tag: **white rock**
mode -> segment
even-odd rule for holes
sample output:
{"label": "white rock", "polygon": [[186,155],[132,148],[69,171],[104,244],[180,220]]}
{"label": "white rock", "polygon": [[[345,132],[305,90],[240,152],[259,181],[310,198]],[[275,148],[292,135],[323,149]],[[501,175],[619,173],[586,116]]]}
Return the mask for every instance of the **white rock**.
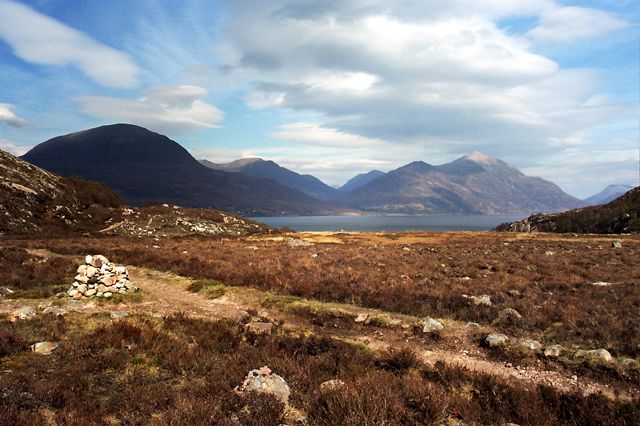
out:
{"label": "white rock", "polygon": [[424,320],[421,323],[423,327],[423,333],[429,333],[438,332],[444,329],[444,326],[438,321],[432,318],[428,318]]}

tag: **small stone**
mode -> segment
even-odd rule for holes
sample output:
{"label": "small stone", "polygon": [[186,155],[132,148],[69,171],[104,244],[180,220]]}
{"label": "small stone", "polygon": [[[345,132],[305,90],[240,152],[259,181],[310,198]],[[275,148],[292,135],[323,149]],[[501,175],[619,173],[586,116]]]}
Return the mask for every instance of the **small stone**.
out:
{"label": "small stone", "polygon": [[611,243],[612,248],[622,248],[622,244],[617,240],[612,241],[612,245]]}
{"label": "small stone", "polygon": [[82,285],[78,285],[77,290],[80,293],[85,294],[88,289],[88,288],[87,284],[80,284]]}
{"label": "small stone", "polygon": [[35,353],[39,355],[46,356],[50,355],[59,345],[58,343],[47,341],[42,341],[31,345],[31,350]]}
{"label": "small stone", "polygon": [[554,345],[546,346],[544,349],[544,356],[552,358],[556,358],[560,356],[561,355],[563,351],[563,347],[560,345],[556,344]]}
{"label": "small stone", "polygon": [[549,250],[550,251],[546,251],[545,254],[547,256],[553,256],[555,253],[554,252]]}
{"label": "small stone", "polygon": [[523,317],[518,311],[512,308],[506,308],[502,310],[498,313],[497,322],[502,323],[515,323],[521,321]]}
{"label": "small stone", "polygon": [[92,265],[93,263],[93,256],[89,255],[88,254],[85,258],[85,263],[88,265]]}
{"label": "small stone", "polygon": [[82,275],[87,275],[87,271],[88,265],[80,265],[77,269],[77,274]]}
{"label": "small stone", "polygon": [[475,305],[481,305],[492,306],[492,303],[490,295],[489,295],[483,294],[485,295],[475,296],[471,296],[463,295],[463,298],[464,297],[471,300],[471,302]]}
{"label": "small stone", "polygon": [[571,380],[576,381],[578,380],[578,376],[576,375],[572,375],[571,378]]}
{"label": "small stone", "polygon": [[272,331],[272,324],[268,322],[250,322],[245,325],[245,330],[253,333],[259,335],[271,335]]}
{"label": "small stone", "polygon": [[90,297],[94,296],[97,292],[98,291],[94,288],[89,288],[84,294],[85,296]]}
{"label": "small stone", "polygon": [[105,292],[102,295],[103,298],[111,298],[113,295],[113,293],[109,291]]}
{"label": "small stone", "polygon": [[332,380],[326,381],[320,384],[320,391],[323,392],[333,392],[340,389],[345,387],[347,385],[342,380],[338,379],[334,379]]}
{"label": "small stone", "polygon": [[75,289],[72,289],[67,292],[67,293],[69,297],[73,297],[77,295],[78,293],[79,295],[79,291]]}
{"label": "small stone", "polygon": [[113,319],[117,319],[127,317],[129,316],[129,312],[125,311],[113,311],[111,312],[110,313],[110,317]]}
{"label": "small stone", "polygon": [[95,276],[98,271],[99,270],[95,268],[96,267],[83,265],[86,269],[85,270],[85,275],[90,278],[94,276]]}
{"label": "small stone", "polygon": [[89,278],[86,276],[78,274],[79,275],[76,275],[74,279],[76,282],[83,283],[85,284],[89,282]]}
{"label": "small stone", "polygon": [[444,329],[444,326],[438,321],[432,318],[427,318],[420,323],[423,327],[423,333],[431,333],[438,332]]}
{"label": "small stone", "polygon": [[508,342],[509,338],[506,335],[498,333],[493,333],[488,335],[485,339],[486,344],[488,344],[490,348],[506,346]]}

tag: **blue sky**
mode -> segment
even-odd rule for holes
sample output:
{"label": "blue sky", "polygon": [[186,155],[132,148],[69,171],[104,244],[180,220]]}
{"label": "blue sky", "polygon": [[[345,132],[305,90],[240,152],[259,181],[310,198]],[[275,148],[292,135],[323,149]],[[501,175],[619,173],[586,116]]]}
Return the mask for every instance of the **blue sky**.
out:
{"label": "blue sky", "polygon": [[554,181],[571,194],[584,198],[611,183],[638,184],[640,12],[636,1],[485,0],[417,1],[368,0],[282,1],[219,0],[173,1],[146,0],[128,1],[0,0],[0,148],[19,154],[48,138],[104,124],[128,121],[171,136],[198,157],[221,163],[250,155],[270,159],[299,172],[314,174],[329,184],[339,185],[355,174],[373,169],[390,170],[417,159],[438,165],[477,150],[502,159],[526,172]]}

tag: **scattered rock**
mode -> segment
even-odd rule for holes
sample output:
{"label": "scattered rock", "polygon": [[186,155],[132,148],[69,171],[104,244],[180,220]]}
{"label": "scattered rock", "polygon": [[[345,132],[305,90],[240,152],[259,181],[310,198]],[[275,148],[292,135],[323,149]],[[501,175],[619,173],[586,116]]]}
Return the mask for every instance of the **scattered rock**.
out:
{"label": "scattered rock", "polygon": [[320,391],[323,392],[333,392],[342,388],[346,386],[346,385],[342,380],[338,379],[334,379],[332,380],[326,381],[320,384]]}
{"label": "scattered rock", "polygon": [[250,322],[245,325],[245,330],[259,335],[271,335],[273,326],[270,322]]}
{"label": "scattered rock", "polygon": [[242,310],[240,311],[239,311],[235,318],[235,321],[239,324],[244,324],[251,320],[251,315],[246,311]]}
{"label": "scattered rock", "polygon": [[313,243],[300,239],[295,239],[292,238],[288,239],[287,244],[288,246],[293,248],[302,247],[306,247],[313,246]]}
{"label": "scattered rock", "polygon": [[50,306],[43,310],[43,314],[48,315],[52,315],[57,317],[66,315],[69,312],[66,310],[61,308]]}
{"label": "scattered rock", "polygon": [[610,362],[613,358],[609,352],[605,349],[600,348],[595,350],[579,350],[574,354],[574,358],[579,359],[586,359],[591,361],[606,362]]}
{"label": "scattered rock", "polygon": [[290,393],[290,388],[282,377],[274,373],[266,366],[253,370],[248,373],[242,385],[235,388],[236,393],[241,394],[252,391],[256,391],[262,393],[272,394],[287,406]]}
{"label": "scattered rock", "polygon": [[518,322],[522,320],[522,315],[516,310],[512,308],[506,308],[502,310],[498,313],[497,323],[514,323]]}
{"label": "scattered rock", "polygon": [[546,346],[543,353],[546,357],[555,358],[559,357],[562,353],[564,348],[560,345],[556,344],[554,345]]}
{"label": "scattered rock", "polygon": [[428,318],[426,319],[421,321],[421,325],[423,326],[423,333],[431,333],[438,332],[444,329],[444,326],[438,321],[432,318]]}
{"label": "scattered rock", "polygon": [[475,305],[483,305],[492,306],[492,303],[490,295],[486,295],[474,296],[463,295],[463,297],[468,299]]}
{"label": "scattered rock", "polygon": [[611,243],[612,248],[622,248],[622,247],[621,243],[617,240],[612,241],[612,245]]}
{"label": "scattered rock", "polygon": [[31,345],[31,350],[35,353],[39,355],[47,356],[51,354],[59,345],[58,343],[47,341],[42,341]]}
{"label": "scattered rock", "polygon": [[130,283],[127,267],[113,265],[107,258],[101,255],[87,255],[85,258],[85,264],[78,267],[74,282],[67,292],[67,295],[75,299],[86,297],[99,297],[108,298],[112,297],[115,292],[122,294],[132,291],[137,291],[137,288]]}
{"label": "scattered rock", "polygon": [[536,340],[530,339],[520,339],[517,343],[518,347],[525,350],[537,352],[542,350],[542,346],[540,342]]}
{"label": "scattered rock", "polygon": [[365,322],[369,318],[369,314],[367,313],[361,313],[355,318],[355,322],[357,323],[361,323]]}
{"label": "scattered rock", "polygon": [[491,348],[498,347],[506,346],[508,342],[509,338],[506,335],[498,333],[493,333],[488,335],[485,339],[485,343]]}
{"label": "scattered rock", "polygon": [[12,311],[8,314],[8,320],[11,322],[15,322],[19,320],[24,320],[36,317],[36,310],[32,307],[28,306],[24,306],[19,308]]}

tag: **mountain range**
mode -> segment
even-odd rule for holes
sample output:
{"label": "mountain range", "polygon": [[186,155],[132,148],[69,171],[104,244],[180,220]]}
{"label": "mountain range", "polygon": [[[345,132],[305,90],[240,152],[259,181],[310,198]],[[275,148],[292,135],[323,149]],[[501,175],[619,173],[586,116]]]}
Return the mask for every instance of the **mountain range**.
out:
{"label": "mountain range", "polygon": [[116,124],[87,130],[51,139],[38,145],[23,156],[25,160],[43,168],[67,176],[78,176],[106,184],[122,195],[126,202],[135,205],[157,202],[177,204],[189,207],[211,207],[251,216],[272,215],[314,215],[351,213],[372,214],[528,214],[540,212],[554,212],[582,206],[583,202],[563,192],[558,186],[541,178],[529,177],[504,162],[476,152],[442,165],[431,165],[421,161],[413,162],[387,173],[375,171],[356,176],[339,189],[332,188],[313,176],[300,174],[280,166],[274,162],[256,158],[244,159],[222,164],[193,158],[183,147],[165,136],[134,125]]}
{"label": "mountain range", "polygon": [[260,179],[238,173],[230,173],[205,167],[190,155],[187,150],[167,137],[137,126],[125,124],[114,124],[57,137],[37,145],[22,157],[26,161],[64,176],[80,176],[86,179],[104,183],[119,193],[128,204],[143,205],[154,202],[175,204],[191,207],[215,208],[250,216],[269,215],[295,215],[335,213],[336,209],[299,191],[270,180]]}

